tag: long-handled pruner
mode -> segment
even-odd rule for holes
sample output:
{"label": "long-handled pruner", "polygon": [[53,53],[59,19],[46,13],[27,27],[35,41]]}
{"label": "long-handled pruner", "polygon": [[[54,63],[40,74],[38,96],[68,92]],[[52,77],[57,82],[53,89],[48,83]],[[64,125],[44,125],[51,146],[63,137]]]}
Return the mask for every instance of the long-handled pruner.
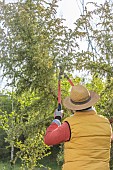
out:
{"label": "long-handled pruner", "polygon": [[63,74],[62,69],[60,66],[60,70],[58,80],[58,110],[59,112],[62,108],[61,107],[61,79]]}

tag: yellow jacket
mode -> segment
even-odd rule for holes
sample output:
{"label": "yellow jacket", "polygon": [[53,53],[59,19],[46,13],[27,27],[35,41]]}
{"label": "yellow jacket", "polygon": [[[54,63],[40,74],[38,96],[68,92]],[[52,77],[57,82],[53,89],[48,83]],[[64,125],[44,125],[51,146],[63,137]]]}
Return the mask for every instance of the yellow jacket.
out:
{"label": "yellow jacket", "polygon": [[70,141],[64,143],[64,161],[63,170],[109,170],[110,151],[111,143],[111,128],[110,124],[108,120],[102,116],[97,115],[95,111],[93,110],[89,110],[91,111],[78,112],[76,113],[72,116],[64,120],[69,123],[71,131],[71,136]]}

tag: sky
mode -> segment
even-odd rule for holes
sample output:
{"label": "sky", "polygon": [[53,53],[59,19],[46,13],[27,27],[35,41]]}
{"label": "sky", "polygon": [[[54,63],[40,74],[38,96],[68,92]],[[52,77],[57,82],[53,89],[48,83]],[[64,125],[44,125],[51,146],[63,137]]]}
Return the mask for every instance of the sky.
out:
{"label": "sky", "polygon": [[[103,4],[106,0],[59,0],[58,5],[59,6],[57,12],[58,17],[61,17],[67,20],[63,23],[67,26],[72,29],[74,28],[74,24],[73,24],[79,17],[83,12],[83,5],[82,5],[84,1],[84,6],[88,5],[87,6],[87,9],[90,10],[94,9],[93,8],[93,5],[91,4],[86,4],[89,2],[95,2],[99,4]],[[5,83],[6,85],[6,81],[5,79],[3,80],[0,79],[0,91],[4,86]],[[17,0],[5,0],[5,3],[11,3],[9,2],[13,3],[19,1]],[[0,75],[2,73],[1,69],[0,71]],[[0,1],[4,1],[2,0],[0,0]]]}
{"label": "sky", "polygon": [[93,8],[93,5],[90,3],[91,4],[87,4],[88,2],[96,2],[98,4],[102,4],[106,1],[104,0],[61,0],[58,4],[59,6],[58,11],[58,15],[64,17],[62,18],[66,19],[66,20],[65,24],[69,27],[72,28],[74,27],[73,23],[77,20],[75,19],[78,19],[81,14],[83,14],[83,5],[82,5],[84,1],[84,6],[88,5],[87,6],[87,9],[90,10],[94,9]]}

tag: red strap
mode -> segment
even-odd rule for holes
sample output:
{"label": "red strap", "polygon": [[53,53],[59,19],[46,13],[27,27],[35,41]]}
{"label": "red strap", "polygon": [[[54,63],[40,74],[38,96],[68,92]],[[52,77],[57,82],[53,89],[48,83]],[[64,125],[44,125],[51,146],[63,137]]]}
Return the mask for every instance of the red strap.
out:
{"label": "red strap", "polygon": [[66,74],[64,74],[64,77],[67,78],[67,79],[71,85],[72,86],[74,86],[73,82],[72,82]]}
{"label": "red strap", "polygon": [[74,86],[73,82],[69,79],[68,80],[72,87],[73,86]]}

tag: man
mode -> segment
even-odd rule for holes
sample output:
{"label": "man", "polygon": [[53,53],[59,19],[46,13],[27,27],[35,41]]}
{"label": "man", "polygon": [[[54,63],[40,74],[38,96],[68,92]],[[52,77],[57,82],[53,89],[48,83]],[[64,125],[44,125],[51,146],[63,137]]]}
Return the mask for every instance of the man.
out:
{"label": "man", "polygon": [[61,125],[62,112],[57,110],[55,111],[54,116],[55,118],[50,126],[48,127],[44,138],[45,144],[50,145],[54,145],[59,144],[63,142],[65,142],[64,147],[64,159],[63,170],[109,170],[110,151],[111,143],[111,127],[109,122],[108,119],[100,115],[98,115],[93,107],[95,103],[99,100],[99,95],[92,91],[88,91],[84,86],[80,85],[77,85],[72,87],[70,94],[70,96],[65,98],[63,102],[64,106],[68,109],[74,112],[73,116],[71,116],[65,119],[63,124]]}

